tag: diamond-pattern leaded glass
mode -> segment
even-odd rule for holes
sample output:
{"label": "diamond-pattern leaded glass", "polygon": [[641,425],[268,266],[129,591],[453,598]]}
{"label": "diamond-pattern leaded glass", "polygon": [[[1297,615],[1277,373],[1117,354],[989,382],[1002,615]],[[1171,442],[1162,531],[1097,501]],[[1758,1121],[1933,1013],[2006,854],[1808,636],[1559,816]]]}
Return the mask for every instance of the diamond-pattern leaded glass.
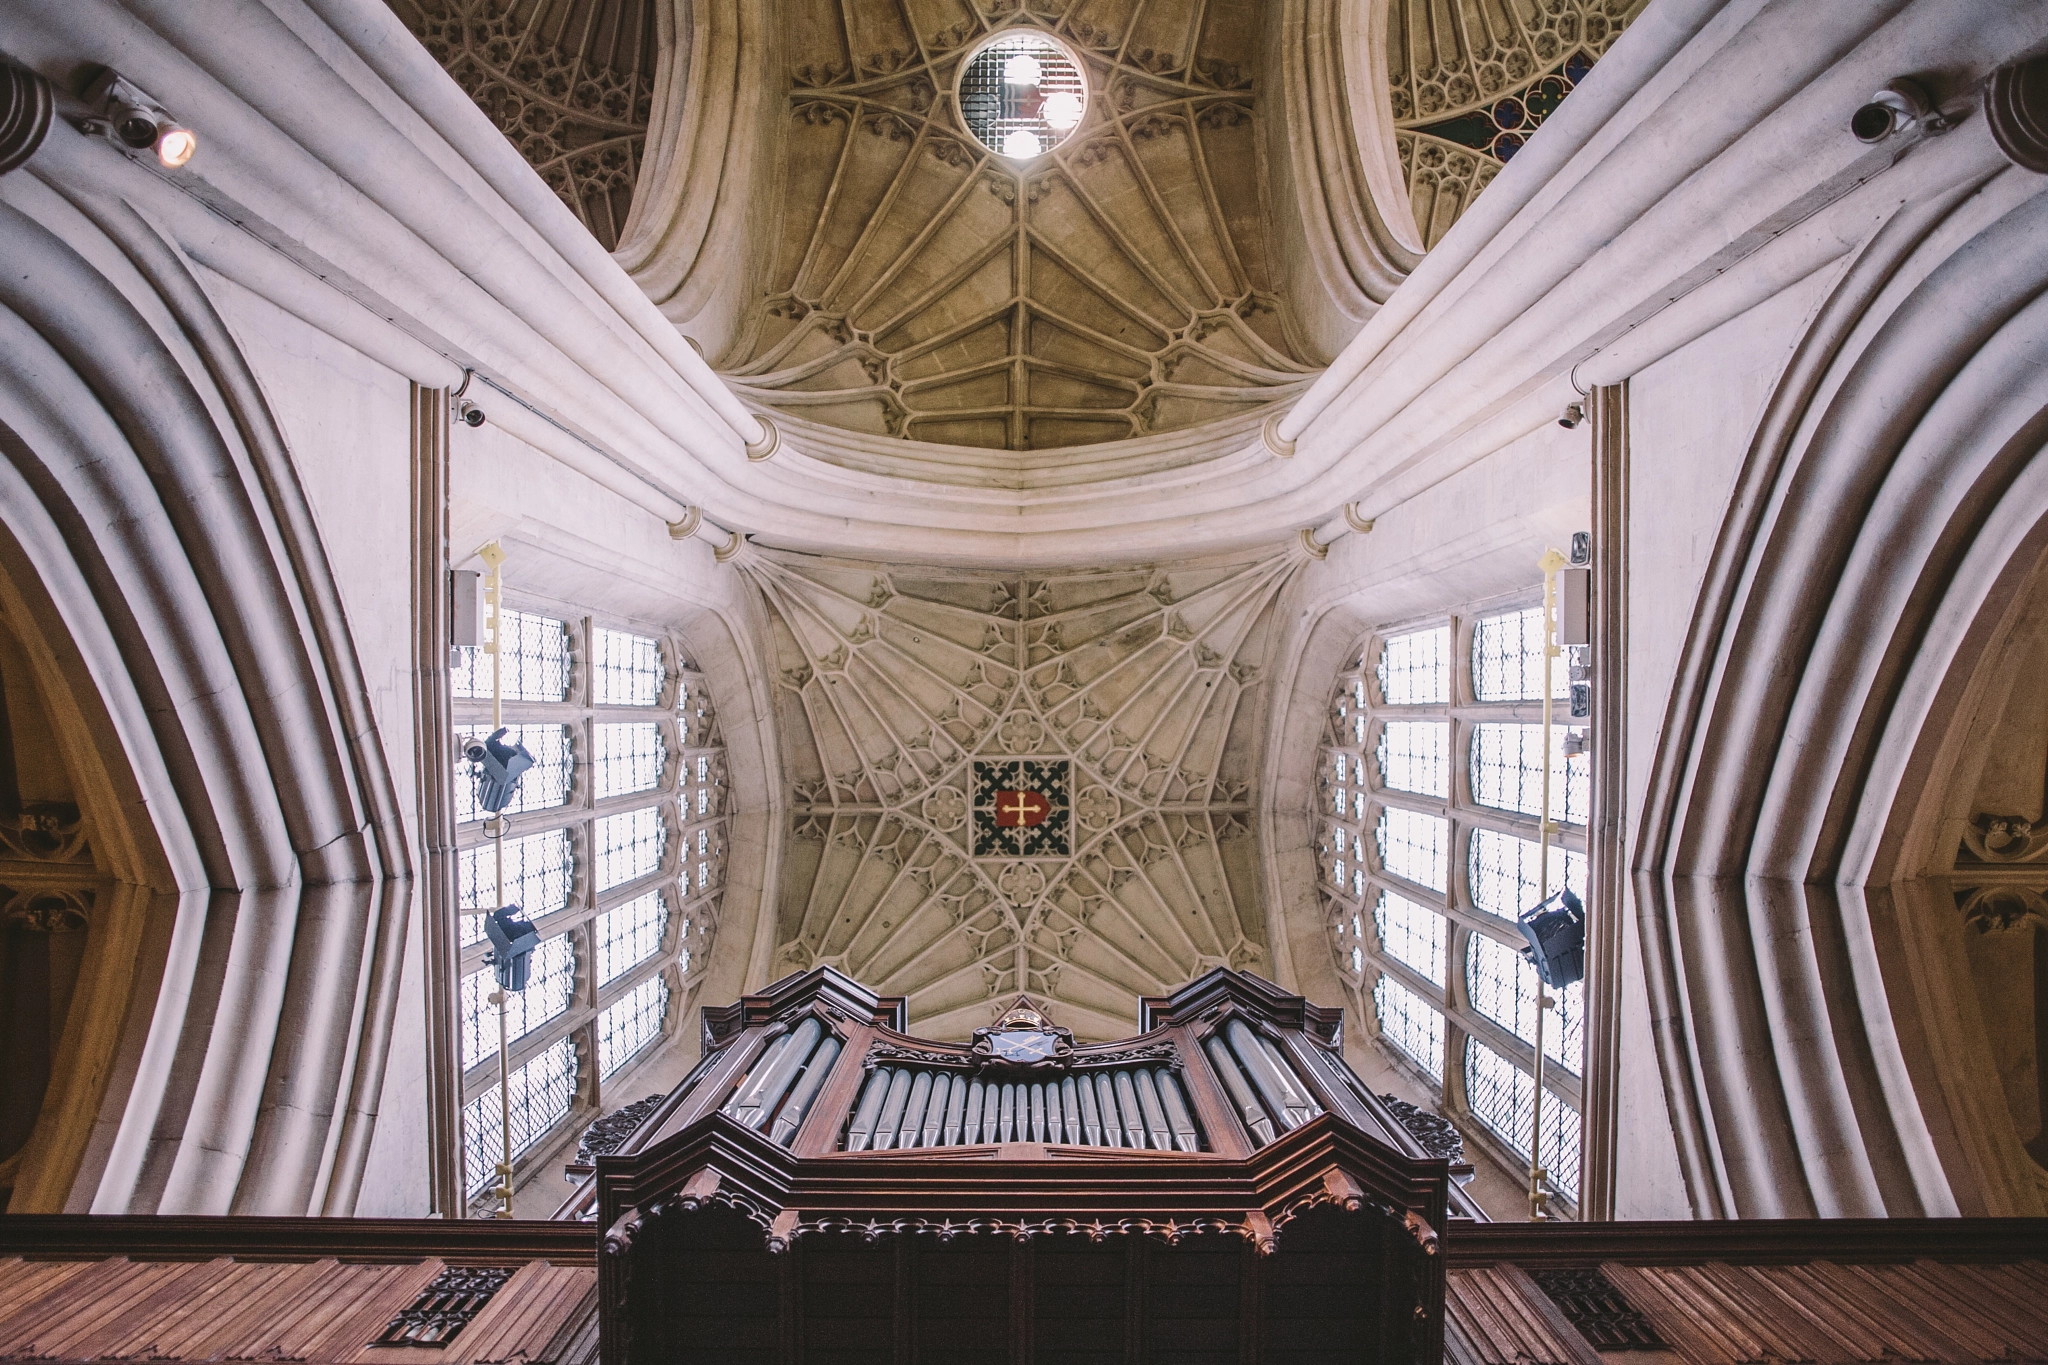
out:
{"label": "diamond-pattern leaded glass", "polygon": [[[1470,832],[1469,881],[1474,907],[1512,921],[1546,897],[1537,891],[1539,846],[1533,841],[1481,827]],[[1553,847],[1549,860],[1549,895],[1568,887],[1583,899],[1586,892],[1586,861],[1582,853]]]}
{"label": "diamond-pattern leaded glass", "polygon": [[1393,721],[1384,724],[1376,752],[1381,781],[1387,788],[1441,799],[1449,796],[1449,750],[1450,728],[1446,721]]}
{"label": "diamond-pattern leaded glass", "polygon": [[[1466,1101],[1470,1111],[1523,1160],[1529,1156],[1535,1086],[1530,1074],[1475,1038],[1466,1041],[1465,1058]],[[1572,1200],[1577,1198],[1580,1172],[1581,1116],[1546,1086],[1542,1114],[1542,1163],[1548,1172],[1551,1186]]]}
{"label": "diamond-pattern leaded glass", "polygon": [[[574,944],[567,934],[543,940],[532,952],[526,988],[506,993],[506,1040],[510,1044],[567,1010],[576,985]],[[498,1040],[497,1007],[487,1000],[496,988],[492,969],[488,968],[464,976],[460,993],[463,1067],[473,1067],[496,1051]]]}
{"label": "diamond-pattern leaded glass", "polygon": [[607,984],[627,971],[652,957],[659,951],[666,931],[668,912],[665,894],[658,890],[648,892],[598,917],[596,921],[597,979],[600,985]]}
{"label": "diamond-pattern leaded glass", "polygon": [[[577,1064],[575,1039],[564,1037],[512,1073],[507,1091],[510,1100],[512,1147],[515,1158],[535,1145],[568,1116],[574,1101]],[[470,1195],[479,1196],[492,1188],[503,1142],[502,1107],[498,1089],[495,1084],[463,1107],[465,1177]]]}
{"label": "diamond-pattern leaded glass", "polygon": [[[504,850],[504,900],[547,922],[553,936],[538,950],[527,991],[512,997],[507,1021],[521,1048],[541,1059],[514,1078],[515,1134],[522,1150],[612,1107],[611,1086],[634,1087],[633,1073],[667,1046],[664,1024],[671,989],[688,990],[692,959],[709,949],[719,913],[727,853],[728,787],[722,742],[706,683],[678,643],[580,618],[507,612],[504,722],[542,763],[527,775]],[[456,867],[462,956],[457,978],[459,1057],[486,1065],[497,1046],[497,1021],[480,912],[497,906],[497,850],[476,821],[457,823]],[[458,736],[486,734],[492,726],[487,655],[458,657],[452,720]],[[490,1186],[497,1153],[496,1090],[465,1105],[465,1169],[475,1190]],[[455,797],[460,816],[475,815],[465,772]],[[601,993],[597,1013],[573,1008],[591,986]]]}
{"label": "diamond-pattern leaded glass", "polygon": [[[552,809],[563,805],[570,796],[573,774],[573,750],[569,729],[562,725],[507,725],[503,743],[524,745],[535,763],[523,774],[512,800],[501,813],[509,815]],[[477,804],[476,782],[468,759],[456,759],[454,787],[457,823],[482,820],[484,813]],[[478,740],[490,731],[477,733]]]}
{"label": "diamond-pattern leaded glass", "polygon": [[[1481,933],[1470,936],[1467,960],[1468,993],[1474,1009],[1534,1045],[1539,982],[1534,969],[1515,948],[1508,947]],[[1557,1004],[1544,1024],[1545,1056],[1576,1074],[1581,1071],[1583,1044],[1583,984],[1579,983],[1550,993]]]}
{"label": "diamond-pattern leaded glass", "polygon": [[596,890],[602,892],[652,874],[660,869],[667,833],[658,805],[600,818],[594,825]]}
{"label": "diamond-pattern leaded glass", "polygon": [[1444,818],[1390,806],[1383,808],[1376,833],[1380,865],[1387,873],[1442,892],[1447,888],[1449,825]]}
{"label": "diamond-pattern leaded glass", "polygon": [[[1541,724],[1483,723],[1473,726],[1470,764],[1473,799],[1483,805],[1535,816],[1541,811],[1544,767]],[[1564,749],[1567,732],[1562,726],[1552,728],[1550,818],[1556,821],[1582,825],[1586,823],[1590,789],[1589,765],[1584,754],[1567,756]]]}
{"label": "diamond-pattern leaded glass", "polygon": [[660,1036],[669,993],[669,986],[664,976],[658,973],[636,985],[632,991],[600,1013],[597,1028],[600,1078],[608,1078],[643,1048]]}
{"label": "diamond-pattern leaded glass", "polygon": [[1391,1043],[1438,1082],[1442,1080],[1445,1031],[1443,1015],[1391,976],[1382,973],[1375,986],[1374,999],[1381,1037]]}
{"label": "diamond-pattern leaded glass", "polygon": [[1449,627],[1445,626],[1389,637],[1384,641],[1376,670],[1381,694],[1387,705],[1441,705],[1449,702],[1451,682],[1451,636]]}
{"label": "diamond-pattern leaded glass", "polygon": [[594,797],[601,801],[652,789],[659,785],[666,762],[666,752],[658,724],[651,722],[608,723],[600,722],[592,726],[592,760]]}
{"label": "diamond-pattern leaded glass", "polygon": [[[568,628],[563,620],[505,609],[501,614],[502,649],[500,657],[500,686],[504,701],[561,702],[567,698],[571,675],[571,655]],[[466,647],[456,650],[451,670],[451,694],[458,698],[489,699],[493,693],[491,658],[482,648]]]}
{"label": "diamond-pattern leaded glass", "polygon": [[[1380,1046],[1417,1064],[1441,1089],[1449,1062],[1477,1046],[1480,1067],[1497,1066],[1476,1082],[1493,1124],[1513,1128],[1518,1104],[1526,1126],[1537,1003],[1533,973],[1510,942],[1477,926],[1478,913],[1511,919],[1542,898],[1537,882],[1538,843],[1503,828],[1534,825],[1547,761],[1551,772],[1550,884],[1585,894],[1589,764],[1564,752],[1569,716],[1559,715],[1547,753],[1537,725],[1545,658],[1544,613],[1534,609],[1491,613],[1465,627],[1451,621],[1368,640],[1336,681],[1319,756],[1312,802],[1318,876],[1336,967],[1376,1022]],[[1549,991],[1558,1004],[1543,1019],[1545,1061],[1574,1072],[1583,1064],[1583,990]],[[1549,1134],[1567,1132],[1573,1153],[1558,1161],[1560,1198],[1575,1200],[1577,1114],[1559,1103],[1545,1110],[1546,1163]],[[1554,696],[1568,696],[1568,659],[1553,659]],[[1447,1115],[1475,1110],[1464,1093],[1437,1097]]]}
{"label": "diamond-pattern leaded glass", "polygon": [[1382,891],[1375,912],[1375,927],[1381,945],[1388,954],[1440,987],[1444,986],[1447,919],[1440,913],[1429,910],[1391,892]]}
{"label": "diamond-pattern leaded glass", "polygon": [[[1543,689],[1545,630],[1541,606],[1480,619],[1475,624],[1472,649],[1474,695],[1480,702],[1541,701]],[[1569,694],[1569,677],[1562,656],[1552,663],[1552,696],[1565,699]]]}
{"label": "diamond-pattern leaded glass", "polygon": [[[564,829],[504,840],[504,896],[497,898],[497,857],[493,845],[488,843],[462,850],[458,856],[458,906],[464,911],[490,911],[502,904],[519,905],[533,921],[566,908],[573,885],[573,861],[570,834]],[[485,939],[480,915],[464,913],[461,940],[465,946]]]}
{"label": "diamond-pattern leaded glass", "polygon": [[617,630],[598,628],[592,632],[592,664],[593,702],[600,706],[653,706],[659,701],[666,673],[658,642],[651,638]]}

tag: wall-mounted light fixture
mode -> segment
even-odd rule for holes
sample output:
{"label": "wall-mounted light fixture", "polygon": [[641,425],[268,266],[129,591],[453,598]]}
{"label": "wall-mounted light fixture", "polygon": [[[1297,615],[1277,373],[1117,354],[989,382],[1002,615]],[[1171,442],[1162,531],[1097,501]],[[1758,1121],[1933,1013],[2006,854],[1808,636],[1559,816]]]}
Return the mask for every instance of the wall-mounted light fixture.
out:
{"label": "wall-mounted light fixture", "polygon": [[84,100],[98,115],[82,122],[83,131],[104,135],[135,151],[153,150],[161,164],[174,170],[187,164],[199,148],[196,133],[176,121],[163,106],[111,68],[106,70],[86,90]]}

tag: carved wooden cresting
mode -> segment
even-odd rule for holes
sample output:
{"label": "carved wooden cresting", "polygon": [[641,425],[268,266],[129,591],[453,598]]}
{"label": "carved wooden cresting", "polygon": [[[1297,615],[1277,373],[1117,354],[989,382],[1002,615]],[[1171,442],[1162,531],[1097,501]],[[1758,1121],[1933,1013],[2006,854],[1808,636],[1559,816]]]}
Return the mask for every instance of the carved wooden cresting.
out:
{"label": "carved wooden cresting", "polygon": [[1341,1060],[1341,1012],[1322,1009],[1248,974],[1218,968],[1170,996],[1143,1000],[1138,1037],[1081,1045],[1025,998],[965,1044],[910,1037],[903,998],[878,996],[825,967],[704,1014],[705,1060],[585,1183],[564,1212],[598,1223],[607,1361],[799,1359],[851,1351],[883,1359],[1123,1359],[1194,1347],[1244,1359],[1432,1361],[1442,1358],[1444,1281],[1437,1239],[1455,1202],[1447,1161],[1429,1155]]}

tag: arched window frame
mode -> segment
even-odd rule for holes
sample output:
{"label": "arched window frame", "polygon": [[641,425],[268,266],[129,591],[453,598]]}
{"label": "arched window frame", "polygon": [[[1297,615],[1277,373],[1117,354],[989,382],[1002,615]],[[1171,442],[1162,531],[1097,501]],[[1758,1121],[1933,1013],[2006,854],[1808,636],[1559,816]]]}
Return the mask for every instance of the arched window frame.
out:
{"label": "arched window frame", "polygon": [[[1472,891],[1471,846],[1475,831],[1488,830],[1536,843],[1541,837],[1537,816],[1483,804],[1474,795],[1471,746],[1481,724],[1541,724],[1541,696],[1511,701],[1480,701],[1475,685],[1473,647],[1478,624],[1540,605],[1527,594],[1374,630],[1349,656],[1333,690],[1313,791],[1319,887],[1331,951],[1365,1032],[1397,1068],[1427,1090],[1473,1146],[1525,1181],[1529,1159],[1468,1103],[1468,1045],[1486,1048],[1527,1078],[1534,1072],[1534,1048],[1527,1040],[1476,1007],[1466,971],[1475,936],[1519,953],[1525,943],[1511,922],[1480,907]],[[1387,642],[1432,630],[1449,632],[1448,695],[1445,701],[1391,705],[1382,694],[1377,666]],[[1442,798],[1395,789],[1381,777],[1376,749],[1389,721],[1444,725],[1448,769]],[[1445,884],[1441,890],[1393,873],[1383,865],[1376,835],[1382,811],[1410,812],[1444,822]],[[1380,935],[1376,912],[1386,892],[1442,917],[1441,984],[1407,962]],[[1584,1054],[1563,1062],[1552,1039],[1561,1037],[1564,1011],[1553,1009],[1546,1021],[1545,1109],[1561,1100],[1572,1169],[1580,1160]],[[1441,1025],[1408,1030],[1409,1038],[1442,1039],[1436,1058],[1411,1056],[1388,1035],[1403,1031],[1391,1020],[1384,1030],[1376,1000],[1383,976],[1436,1012]],[[1563,875],[1582,897],[1588,848],[1583,799],[1552,836],[1551,883],[1554,890]],[[1553,675],[1554,723],[1562,736],[1570,728],[1568,658],[1558,658]],[[1554,1208],[1577,1213],[1577,1182],[1553,1179]],[[1546,1113],[1542,1156],[1555,1176],[1559,1171],[1557,1130]],[[1533,1094],[1513,1111],[1525,1128]],[[1573,761],[1571,777],[1585,781],[1584,758]],[[1562,763],[1553,768],[1554,789],[1568,777]],[[1335,810],[1338,790],[1345,793],[1345,814]],[[1584,991],[1571,987],[1574,1004]]]}
{"label": "arched window frame", "polygon": [[[725,750],[705,679],[680,637],[631,622],[574,611],[506,590],[505,609],[563,623],[566,633],[569,678],[562,700],[504,700],[503,724],[567,727],[570,774],[565,801],[511,816],[508,840],[566,834],[570,868],[566,904],[533,917],[544,947],[566,936],[572,950],[574,979],[565,1008],[510,1042],[515,1107],[530,1088],[570,1089],[567,1106],[537,1133],[525,1133],[515,1113],[514,1187],[534,1168],[553,1160],[566,1140],[608,1109],[638,1097],[636,1077],[686,1020],[715,935],[725,878],[730,804]],[[496,1009],[484,1004],[489,1047],[462,1072],[463,1187],[470,1204],[487,1202],[498,1156]],[[664,759],[654,786],[601,798],[596,793],[596,726],[619,723],[656,725]],[[653,641],[662,670],[661,684],[652,704],[600,703],[594,649],[605,630]],[[657,810],[663,850],[653,870],[600,889],[595,875],[600,821],[649,808]],[[602,980],[599,947],[602,917],[650,894],[663,896],[667,917],[649,955]],[[481,855],[484,877],[491,877],[490,843],[480,819],[455,824],[460,954],[454,995],[461,1009],[463,979],[488,970],[478,913],[459,886],[463,859]],[[490,732],[489,658],[478,651],[477,696],[464,694],[459,666],[451,706],[456,739]],[[621,1017],[653,1004],[662,1014],[652,1032]],[[454,787],[458,816],[470,781],[466,765],[457,761]],[[602,1075],[601,1058],[616,1063],[611,1075]],[[615,1053],[644,1037],[622,1060]]]}

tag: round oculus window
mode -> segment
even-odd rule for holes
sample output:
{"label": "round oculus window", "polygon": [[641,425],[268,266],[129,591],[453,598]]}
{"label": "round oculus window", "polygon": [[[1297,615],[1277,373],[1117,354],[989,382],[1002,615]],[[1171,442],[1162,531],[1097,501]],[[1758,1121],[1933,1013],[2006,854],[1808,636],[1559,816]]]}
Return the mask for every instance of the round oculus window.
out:
{"label": "round oculus window", "polygon": [[1037,32],[1012,30],[997,35],[972,52],[961,65],[956,99],[964,126],[988,151],[1021,162],[1041,155],[1063,143],[1081,123],[1088,102],[1084,72],[1066,47]]}

